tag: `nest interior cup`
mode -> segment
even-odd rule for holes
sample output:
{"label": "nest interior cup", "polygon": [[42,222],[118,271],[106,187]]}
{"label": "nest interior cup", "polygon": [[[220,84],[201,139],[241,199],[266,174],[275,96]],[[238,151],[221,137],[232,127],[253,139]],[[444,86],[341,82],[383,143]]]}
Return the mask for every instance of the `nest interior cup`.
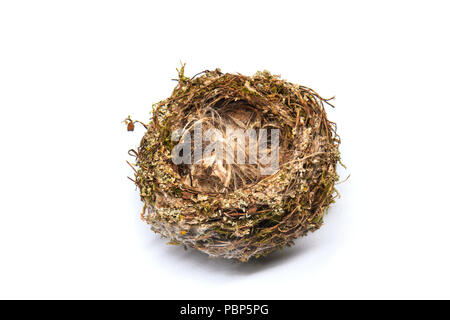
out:
{"label": "nest interior cup", "polygon": [[[336,125],[328,120],[324,107],[328,102],[311,89],[282,80],[266,71],[257,73],[253,76],[223,73],[218,69],[201,73],[192,78],[185,77],[183,65],[179,72],[178,84],[169,98],[154,105],[152,119],[136,153],[135,180],[144,204],[142,217],[154,231],[169,239],[171,243],[197,249],[214,257],[230,258],[245,261],[265,255],[279,248],[292,245],[295,239],[317,229],[322,225],[324,215],[337,196],[335,185],[338,179],[336,168],[340,156],[338,148],[340,141],[336,131]],[[236,138],[235,132],[245,132],[244,140]],[[176,154],[191,161],[174,161]],[[206,134],[197,139],[196,130]],[[196,151],[200,150],[202,157],[196,159]]]}

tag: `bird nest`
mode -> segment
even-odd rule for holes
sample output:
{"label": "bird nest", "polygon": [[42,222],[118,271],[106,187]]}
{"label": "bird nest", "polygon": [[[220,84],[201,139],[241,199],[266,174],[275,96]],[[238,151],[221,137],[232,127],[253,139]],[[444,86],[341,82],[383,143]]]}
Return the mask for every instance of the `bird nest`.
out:
{"label": "bird nest", "polygon": [[[144,205],[142,219],[148,223],[154,231],[169,239],[171,244],[179,244],[197,249],[214,257],[232,258],[242,261],[263,256],[279,248],[292,245],[295,239],[320,228],[324,215],[337,196],[335,185],[338,179],[336,168],[340,158],[338,148],[340,141],[334,124],[327,119],[324,104],[331,104],[309,88],[287,82],[264,70],[250,77],[239,74],[222,73],[219,69],[203,72],[191,78],[185,77],[183,65],[179,72],[178,84],[169,98],[154,105],[151,121],[137,151],[132,151],[136,158],[134,183],[138,186]],[[128,128],[132,131],[134,121],[127,118]],[[202,132],[204,136],[196,136],[196,130]],[[244,136],[236,136],[236,132],[245,132]]]}

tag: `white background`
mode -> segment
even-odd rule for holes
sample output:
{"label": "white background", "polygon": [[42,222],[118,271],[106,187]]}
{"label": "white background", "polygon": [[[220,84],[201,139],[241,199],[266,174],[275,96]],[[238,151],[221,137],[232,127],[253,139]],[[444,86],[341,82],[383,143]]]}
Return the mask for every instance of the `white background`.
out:
{"label": "white background", "polygon": [[[0,1],[0,108],[1,112],[0,203],[0,298],[221,298],[225,299],[258,298],[450,298],[450,232],[448,151],[450,26],[448,1],[77,1]],[[121,122],[128,114],[147,123],[151,104],[170,96],[180,60],[187,62],[186,73],[191,76],[202,70],[220,67],[224,71],[251,75],[258,70],[267,69],[290,81],[311,87],[325,97],[336,96],[336,109],[328,111],[330,120],[337,122],[342,141],[341,153],[348,170],[341,170],[342,179],[351,174],[350,180],[338,186],[342,197],[331,209],[321,230],[297,241],[295,246],[261,260],[243,264],[211,259],[197,252],[167,245],[138,218],[142,207],[135,186],[125,177],[133,175],[126,163],[128,149],[138,146],[143,128],[129,134]]]}

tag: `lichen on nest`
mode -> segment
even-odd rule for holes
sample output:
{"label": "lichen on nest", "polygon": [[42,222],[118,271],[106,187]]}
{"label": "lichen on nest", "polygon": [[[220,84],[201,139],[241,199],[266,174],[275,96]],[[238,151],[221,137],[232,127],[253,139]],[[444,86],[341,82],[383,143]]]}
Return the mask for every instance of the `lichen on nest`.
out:
{"label": "lichen on nest", "polygon": [[[134,181],[138,187],[144,204],[142,219],[148,223],[154,231],[169,239],[171,244],[179,244],[197,249],[214,257],[230,258],[244,261],[266,255],[278,248],[292,245],[295,239],[321,227],[324,215],[337,196],[335,184],[339,179],[335,168],[340,160],[339,148],[340,140],[336,132],[336,125],[328,120],[324,106],[331,103],[309,88],[288,82],[266,71],[250,76],[238,74],[222,73],[219,69],[203,72],[191,78],[184,76],[184,64],[179,71],[178,84],[169,98],[154,105],[153,114],[145,134],[137,151],[131,150],[136,159]],[[234,128],[260,130],[264,128],[275,128],[279,130],[279,167],[269,175],[260,175],[264,163],[257,162],[241,164],[223,163],[212,156],[192,164],[174,164],[172,151],[176,144],[172,137],[177,129],[183,128],[181,136],[192,133],[194,124],[200,124],[203,129],[213,128],[226,136],[227,129]],[[235,143],[235,148],[241,147],[246,161],[250,157],[248,148]],[[134,121],[127,118],[128,129],[132,130]],[[223,138],[220,143],[234,143]]]}

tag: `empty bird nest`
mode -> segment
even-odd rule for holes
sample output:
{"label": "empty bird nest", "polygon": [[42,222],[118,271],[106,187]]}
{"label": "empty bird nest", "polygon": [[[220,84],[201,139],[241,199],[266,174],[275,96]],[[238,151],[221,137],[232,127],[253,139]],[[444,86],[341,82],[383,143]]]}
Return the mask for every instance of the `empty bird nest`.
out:
{"label": "empty bird nest", "polygon": [[[150,123],[137,151],[130,150],[136,158],[134,183],[138,186],[144,205],[142,217],[154,231],[169,239],[170,243],[195,248],[212,256],[236,259],[242,261],[263,256],[279,248],[292,245],[294,239],[320,228],[325,213],[338,194],[334,186],[338,179],[336,168],[340,158],[338,148],[340,143],[335,124],[328,120],[324,107],[329,102],[309,88],[288,82],[265,71],[250,77],[239,74],[222,73],[219,69],[203,72],[191,78],[185,77],[183,65],[179,72],[178,84],[169,98],[154,105]],[[130,131],[134,126],[134,122],[128,117],[127,122]]]}

